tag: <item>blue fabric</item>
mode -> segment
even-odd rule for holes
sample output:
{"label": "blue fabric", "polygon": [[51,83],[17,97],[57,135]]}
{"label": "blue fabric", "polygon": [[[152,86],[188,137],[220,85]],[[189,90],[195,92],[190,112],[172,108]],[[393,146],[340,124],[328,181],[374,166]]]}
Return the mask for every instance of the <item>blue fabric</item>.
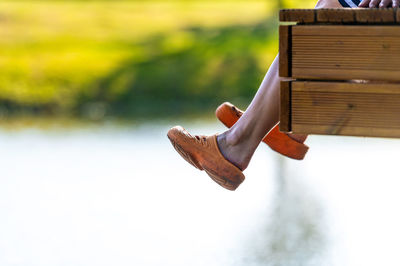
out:
{"label": "blue fabric", "polygon": [[344,7],[351,7],[343,0],[339,0],[339,3]]}
{"label": "blue fabric", "polygon": [[356,6],[358,6],[360,2],[360,0],[338,0],[340,4],[344,7],[355,7],[353,6],[352,6],[348,3],[352,3]]}

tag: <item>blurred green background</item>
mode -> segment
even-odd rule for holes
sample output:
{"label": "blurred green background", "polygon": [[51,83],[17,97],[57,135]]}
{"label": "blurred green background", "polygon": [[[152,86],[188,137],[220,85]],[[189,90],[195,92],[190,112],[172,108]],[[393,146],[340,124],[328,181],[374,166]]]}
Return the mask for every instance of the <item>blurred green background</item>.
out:
{"label": "blurred green background", "polygon": [[239,104],[248,102],[256,91],[269,65],[278,51],[278,8],[313,7],[314,1],[150,1],[1,1],[0,7],[0,118],[2,122],[23,117],[68,118],[99,121],[110,119],[136,120],[179,115],[194,115],[213,110],[220,102],[228,100]]}

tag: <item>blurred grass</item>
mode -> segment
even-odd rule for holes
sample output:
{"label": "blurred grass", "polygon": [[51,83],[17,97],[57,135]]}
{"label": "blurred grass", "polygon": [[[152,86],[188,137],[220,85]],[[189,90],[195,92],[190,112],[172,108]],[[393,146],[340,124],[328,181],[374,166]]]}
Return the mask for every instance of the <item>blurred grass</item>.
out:
{"label": "blurred grass", "polygon": [[[146,1],[10,1],[0,3],[0,118],[25,115],[71,117],[78,117],[100,120],[107,117],[128,118],[177,115],[200,112],[214,108],[220,101],[231,100],[238,102],[248,101],[255,92],[266,70],[277,52],[277,9],[274,1],[172,1],[168,2]],[[310,1],[302,7],[310,7]],[[294,3],[284,2],[290,7]]]}

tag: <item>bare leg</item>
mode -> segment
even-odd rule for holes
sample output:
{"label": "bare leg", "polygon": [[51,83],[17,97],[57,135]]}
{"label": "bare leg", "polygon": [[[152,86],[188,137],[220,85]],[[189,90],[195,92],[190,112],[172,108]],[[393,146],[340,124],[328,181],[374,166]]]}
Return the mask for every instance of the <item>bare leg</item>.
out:
{"label": "bare leg", "polygon": [[230,129],[219,135],[217,139],[219,147],[224,157],[243,170],[247,167],[254,152],[263,138],[279,120],[279,87],[280,79],[278,71],[279,63],[278,55],[273,62],[262,82],[260,87],[252,101],[242,116]]}
{"label": "bare leg", "polygon": [[[243,170],[247,167],[253,154],[263,138],[279,121],[279,86],[281,79],[278,72],[279,62],[278,55],[271,65],[256,94],[246,111],[233,127],[218,136],[217,140],[220,149],[225,158]],[[319,0],[315,8],[338,8],[342,7],[337,0]],[[292,138],[300,141],[304,140],[307,136],[292,135]]]}

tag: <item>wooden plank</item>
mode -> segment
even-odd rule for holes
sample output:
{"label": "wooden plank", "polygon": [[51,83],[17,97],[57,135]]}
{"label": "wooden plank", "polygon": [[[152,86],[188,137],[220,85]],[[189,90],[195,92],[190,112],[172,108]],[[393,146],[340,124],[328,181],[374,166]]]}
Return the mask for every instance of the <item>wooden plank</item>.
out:
{"label": "wooden plank", "polygon": [[279,75],[282,77],[290,77],[291,73],[291,68],[290,64],[291,60],[291,26],[286,25],[282,25],[280,26],[279,27]]}
{"label": "wooden plank", "polygon": [[320,9],[316,10],[316,22],[323,23],[335,23],[339,24],[346,23],[352,23],[356,22],[355,12],[354,9],[349,8],[351,9]]}
{"label": "wooden plank", "polygon": [[286,132],[290,132],[291,130],[291,105],[290,107],[291,101],[291,86],[290,88],[291,82],[289,81],[281,81],[280,86],[280,122],[279,127],[280,131]]}
{"label": "wooden plank", "polygon": [[367,81],[363,82],[359,82],[355,81],[349,82],[341,82],[319,81],[293,81],[293,89],[297,92],[308,92],[311,90],[314,92],[319,92],[334,91],[340,93],[356,93],[375,94],[373,93],[379,94],[383,93],[388,95],[393,94],[400,94],[400,83],[392,83],[370,82]]}
{"label": "wooden plank", "polygon": [[302,81],[293,81],[291,84],[291,128],[293,133],[302,134],[315,134],[338,135],[381,137],[400,137],[400,84],[387,83],[324,82]]}
{"label": "wooden plank", "polygon": [[396,16],[396,23],[399,24],[400,22],[400,9],[398,8],[396,8],[394,12],[395,12]]}
{"label": "wooden plank", "polygon": [[399,138],[400,134],[400,129],[374,128],[356,127],[348,126],[343,128],[338,132],[334,134],[328,134],[324,133],[332,130],[332,126],[325,126],[315,125],[312,129],[307,125],[295,125],[292,133],[297,134],[302,134],[325,135],[331,135],[348,136],[371,137]]}
{"label": "wooden plank", "polygon": [[327,9],[282,9],[280,12],[280,22],[295,22],[305,24],[331,23],[340,24],[344,23],[369,24],[393,24],[397,22],[400,23],[399,14],[399,8],[360,8],[356,9],[352,8],[332,8]]}
{"label": "wooden plank", "polygon": [[304,79],[319,80],[353,80],[362,79],[366,80],[371,79],[371,80],[392,81],[399,81],[400,70],[396,71],[381,71],[371,70],[353,69],[349,69],[346,71],[339,71],[334,69],[330,70],[323,69],[318,67],[317,65],[312,68],[304,68],[302,67],[298,68],[294,68],[293,73],[294,78]]}
{"label": "wooden plank", "polygon": [[378,36],[400,36],[399,25],[292,25],[292,35],[300,35],[323,36],[339,36],[343,35],[346,36],[350,34],[353,36],[371,36],[369,35]]}
{"label": "wooden plank", "polygon": [[318,79],[341,80],[357,79],[395,81],[400,81],[400,25],[386,26],[364,26],[360,25],[356,26],[334,25],[311,25],[309,26],[299,25],[292,26],[291,43],[291,73],[293,78],[302,79]]}
{"label": "wooden plank", "polygon": [[315,16],[314,9],[281,9],[279,13],[280,21],[283,22],[292,22],[307,23],[311,23],[315,22]]}
{"label": "wooden plank", "polygon": [[367,23],[371,24],[376,23],[395,23],[396,21],[395,16],[395,12],[393,8],[367,8],[363,9],[357,9],[355,12],[355,18],[356,22],[363,23]]}

